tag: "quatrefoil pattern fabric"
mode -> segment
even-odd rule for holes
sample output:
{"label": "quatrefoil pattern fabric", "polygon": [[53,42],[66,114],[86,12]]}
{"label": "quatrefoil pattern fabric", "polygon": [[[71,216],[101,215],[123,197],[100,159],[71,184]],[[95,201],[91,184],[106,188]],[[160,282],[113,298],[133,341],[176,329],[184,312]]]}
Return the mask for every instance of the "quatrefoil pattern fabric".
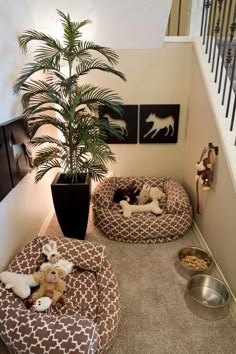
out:
{"label": "quatrefoil pattern fabric", "polygon": [[[188,230],[192,223],[192,208],[187,194],[183,187],[177,182],[167,177],[110,177],[100,183],[97,187],[92,196],[94,219],[94,223],[101,231],[104,235],[113,240],[131,243],[158,243],[167,242],[175,240],[184,234]],[[155,215],[151,213],[146,213],[132,214],[130,218],[123,217],[119,204],[113,203],[113,196],[117,188],[126,188],[134,181],[136,185],[140,190],[145,183],[153,187],[159,187],[165,194],[165,198],[160,200],[160,206],[163,210],[162,215]]]}
{"label": "quatrefoil pattern fabric", "polygon": [[[104,247],[95,243],[65,238],[56,239],[62,258],[72,261],[75,265],[71,274],[67,275],[65,279],[67,286],[65,294],[66,302],[64,306],[58,305],[44,313],[38,313],[31,309],[26,308],[24,302],[20,299],[10,290],[6,290],[4,286],[0,281],[0,299],[1,303],[0,310],[0,335],[11,353],[40,354],[45,353],[51,354],[88,353],[104,353],[111,344],[116,333],[120,317],[120,303],[118,285],[116,278],[106,257]],[[7,270],[27,274],[32,274],[44,260],[42,253],[42,246],[50,241],[50,237],[36,237],[17,255]]]}

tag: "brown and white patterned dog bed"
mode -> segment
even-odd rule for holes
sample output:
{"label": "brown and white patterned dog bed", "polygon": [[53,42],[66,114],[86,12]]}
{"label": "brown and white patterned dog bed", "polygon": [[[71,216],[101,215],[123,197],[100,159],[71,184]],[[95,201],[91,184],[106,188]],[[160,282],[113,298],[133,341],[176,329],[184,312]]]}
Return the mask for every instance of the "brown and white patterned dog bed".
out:
{"label": "brown and white patterned dog bed", "polygon": [[[102,232],[107,237],[114,240],[132,243],[151,243],[166,242],[175,240],[186,232],[192,224],[192,208],[187,193],[181,185],[168,177],[111,177],[106,179],[99,184],[94,192],[92,197],[94,217],[94,223]],[[124,217],[120,212],[120,208],[119,204],[113,203],[113,197],[116,189],[121,188],[127,188],[133,181],[141,189],[144,184],[148,184],[154,187],[159,187],[166,195],[165,200],[160,200],[160,206],[163,210],[162,215],[155,215],[151,213],[144,213],[134,214],[129,218]]]}
{"label": "brown and white patterned dog bed", "polygon": [[[104,353],[111,344],[112,340],[116,333],[120,315],[120,306],[118,284],[110,265],[104,253],[104,247],[95,243],[65,238],[57,239],[58,250],[63,258],[73,262],[75,266],[72,272],[65,279],[67,286],[67,290],[65,294],[66,302],[65,306],[58,306],[46,313],[36,313],[33,308],[27,309],[23,301],[16,296],[11,290],[6,290],[4,284],[0,282],[0,336],[8,348],[10,353],[39,354],[45,353],[50,354],[87,354]],[[42,253],[42,246],[50,241],[50,237],[37,237],[30,242],[16,257],[9,267],[7,271],[29,274],[33,273],[44,260]]]}

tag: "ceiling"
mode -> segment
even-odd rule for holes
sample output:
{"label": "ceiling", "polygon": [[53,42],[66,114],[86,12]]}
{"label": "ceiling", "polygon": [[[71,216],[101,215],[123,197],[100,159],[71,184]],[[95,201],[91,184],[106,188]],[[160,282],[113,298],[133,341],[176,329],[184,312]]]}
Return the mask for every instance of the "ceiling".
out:
{"label": "ceiling", "polygon": [[157,48],[162,45],[167,25],[172,0],[137,0],[121,0],[119,1],[111,0],[41,0],[35,1],[29,0],[25,0],[25,4],[35,27],[41,31],[56,36],[60,39],[62,33],[56,10],[57,8],[66,13],[70,13],[72,20],[80,21],[86,19],[92,20],[92,24],[86,26],[83,32],[85,38],[93,41],[99,44],[111,47],[115,49],[153,48]]}

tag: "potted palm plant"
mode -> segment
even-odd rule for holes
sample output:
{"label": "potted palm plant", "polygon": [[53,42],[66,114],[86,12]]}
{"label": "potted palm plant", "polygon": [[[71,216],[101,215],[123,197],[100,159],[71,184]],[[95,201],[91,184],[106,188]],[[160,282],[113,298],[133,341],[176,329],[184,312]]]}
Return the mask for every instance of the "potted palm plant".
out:
{"label": "potted palm plant", "polygon": [[[121,133],[116,127],[105,120],[99,118],[99,108],[108,107],[117,112],[121,112],[122,103],[120,97],[110,89],[99,87],[83,82],[82,77],[94,70],[98,70],[115,75],[126,81],[124,74],[114,68],[118,61],[118,56],[113,50],[82,39],[81,29],[91,21],[73,22],[69,16],[57,10],[63,29],[63,42],[48,35],[34,30],[28,30],[19,35],[19,46],[25,54],[30,41],[40,42],[34,52],[33,61],[25,65],[16,80],[14,86],[14,93],[22,92],[23,116],[28,123],[31,143],[36,150],[33,166],[36,170],[35,181],[39,182],[47,172],[54,168],[60,168],[61,173],[57,174],[51,186],[54,205],[59,223],[65,236],[74,237],[83,239],[86,231],[89,209],[90,185],[90,179],[99,180],[103,178],[107,171],[106,164],[110,161],[115,161],[115,157],[106,142],[107,136],[111,134],[121,137]],[[46,125],[51,125],[59,131],[58,137],[47,135],[40,135],[39,128]]]}

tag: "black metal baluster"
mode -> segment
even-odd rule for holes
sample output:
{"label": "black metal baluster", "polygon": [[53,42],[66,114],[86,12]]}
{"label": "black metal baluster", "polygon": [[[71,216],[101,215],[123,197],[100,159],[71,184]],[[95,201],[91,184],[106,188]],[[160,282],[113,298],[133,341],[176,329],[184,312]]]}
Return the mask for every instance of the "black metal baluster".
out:
{"label": "black metal baluster", "polygon": [[214,70],[215,57],[216,47],[218,39],[218,35],[220,31],[221,27],[220,26],[221,15],[222,7],[224,0],[218,0],[218,16],[215,27],[214,31],[215,35],[215,40],[214,45],[213,56],[211,72],[215,71]]}
{"label": "black metal baluster", "polygon": [[178,26],[177,31],[177,35],[178,37],[180,33],[180,29],[181,17],[182,3],[182,0],[179,0],[179,4],[178,19]]}
{"label": "black metal baluster", "polygon": [[[209,39],[210,35],[210,31],[212,19],[212,13],[213,5],[212,7],[213,2],[213,0],[211,2],[210,11],[209,19],[208,24],[207,37],[206,48],[205,52],[206,54],[208,53]],[[214,1],[217,1],[215,0]]]}
{"label": "black metal baluster", "polygon": [[[226,117],[228,117],[230,103],[231,99],[231,95],[233,90],[233,85],[235,69],[236,57],[236,48],[235,46],[234,54],[234,58],[232,68],[231,76],[230,81],[230,85],[228,99],[226,113]],[[232,123],[231,121],[230,131],[232,131]]]}
{"label": "black metal baluster", "polygon": [[234,33],[236,28],[235,20],[236,12],[236,2],[235,4],[234,11],[233,20],[232,24],[230,26],[230,30],[229,45],[227,51],[227,55],[225,61],[226,69],[224,85],[223,93],[222,98],[222,105],[224,104],[225,94],[227,81],[228,77],[229,67],[232,60],[232,42],[234,37]]}
{"label": "black metal baluster", "polygon": [[206,0],[204,0],[203,4],[203,8],[201,21],[200,36],[202,36],[203,32],[204,17],[205,13],[205,4]]}
{"label": "black metal baluster", "polygon": [[221,89],[221,85],[222,81],[223,71],[225,56],[226,47],[228,32],[229,26],[230,16],[232,5],[232,0],[230,0],[228,11],[226,27],[225,34],[223,50],[222,56],[222,60],[220,74],[219,84],[218,89],[218,93],[220,93]]}
{"label": "black metal baluster", "polygon": [[205,12],[206,16],[205,17],[204,29],[203,40],[203,45],[205,45],[206,36],[207,26],[209,14],[209,9],[211,5],[211,2],[208,0],[206,0],[205,5],[205,10],[206,8]]}
{"label": "black metal baluster", "polygon": [[[234,54],[234,58],[232,66],[232,69],[230,81],[230,86],[228,98],[226,113],[226,117],[228,117],[230,103],[232,90],[233,90],[233,85],[235,69],[236,55],[236,47],[235,45]],[[233,22],[231,25],[231,34],[230,38],[231,42],[231,50],[232,48],[232,43],[233,41],[236,28],[236,2],[235,4],[234,13]],[[232,130],[232,121],[231,123],[230,130]]]}
{"label": "black metal baluster", "polygon": [[211,61],[212,46],[214,33],[215,23],[216,15],[217,1],[215,0],[214,6],[213,17],[211,31],[210,47],[209,51],[208,62],[209,64]]}
{"label": "black metal baluster", "polygon": [[224,7],[222,16],[222,20],[220,34],[220,38],[218,46],[218,51],[216,67],[215,78],[214,82],[216,83],[217,81],[218,73],[219,63],[221,47],[223,34],[224,29],[225,15],[227,4],[227,0],[225,0],[224,3]]}
{"label": "black metal baluster", "polygon": [[171,14],[173,9],[173,5],[172,5],[169,16],[167,28],[167,36],[171,35],[170,34],[170,28]]}
{"label": "black metal baluster", "polygon": [[[236,96],[235,96],[233,108],[231,120],[231,124],[232,128],[233,128],[235,116],[236,106]],[[235,144],[234,144],[236,147],[236,138],[235,140]]]}

